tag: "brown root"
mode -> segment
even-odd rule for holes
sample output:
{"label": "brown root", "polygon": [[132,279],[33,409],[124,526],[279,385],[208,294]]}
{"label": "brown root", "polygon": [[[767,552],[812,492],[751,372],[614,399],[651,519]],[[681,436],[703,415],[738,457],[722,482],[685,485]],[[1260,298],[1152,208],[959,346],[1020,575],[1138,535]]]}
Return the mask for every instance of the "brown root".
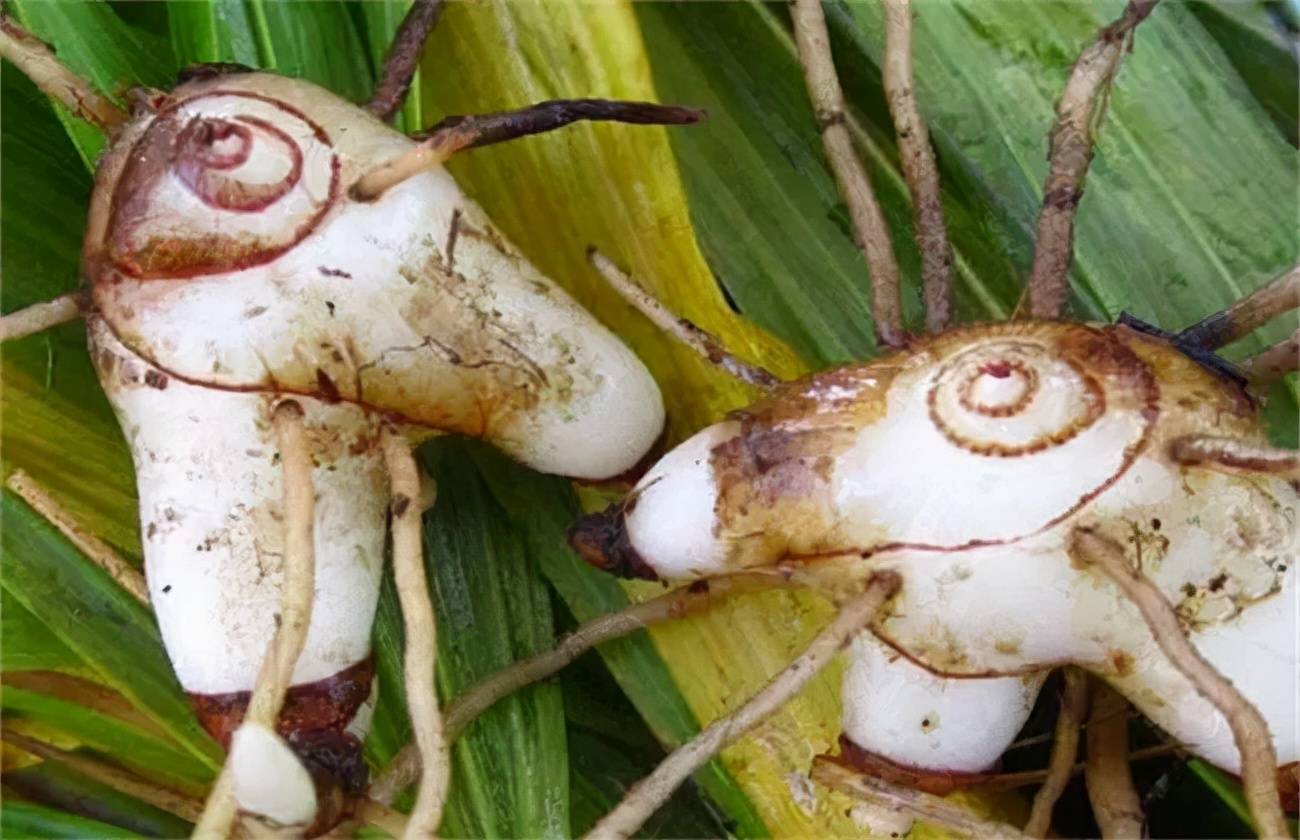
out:
{"label": "brown root", "polygon": [[444,6],[443,0],[414,0],[397,31],[390,46],[378,81],[366,108],[380,120],[387,121],[401,108],[418,67],[424,45],[437,24]]}
{"label": "brown root", "polygon": [[867,262],[872,286],[872,312],[879,342],[887,347],[900,348],[906,344],[901,311],[898,268],[887,225],[863,165],[857,158],[847,125],[842,91],[834,67],[821,0],[792,0],[790,7],[795,39],[808,91],[821,132],[825,152],[854,226],[857,243]]}
{"label": "brown root", "polygon": [[1284,273],[1225,310],[1207,317],[1180,333],[1179,338],[1189,344],[1211,350],[1233,343],[1284,312],[1300,308],[1300,265],[1296,265]]}
{"label": "brown root", "polygon": [[1300,328],[1288,337],[1244,361],[1241,366],[1243,371],[1256,386],[1266,386],[1286,375],[1300,370]]}
{"label": "brown root", "polygon": [[71,542],[139,602],[147,605],[150,601],[147,584],[142,574],[99,538],[81,525],[55,500],[53,496],[22,470],[15,470],[6,481],[6,486],[52,524]]}
{"label": "brown root", "polygon": [[939,173],[927,129],[916,102],[912,52],[912,9],[910,0],[881,0],[885,19],[884,89],[896,131],[902,168],[909,187],[913,208],[913,219],[920,255],[927,330],[933,334],[949,326],[951,314],[951,274],[953,255],[943,216]]}
{"label": "brown root", "polygon": [[718,339],[689,320],[675,316],[602,253],[592,248],[588,251],[591,263],[607,282],[622,298],[661,330],[684,344],[710,363],[717,366],[736,379],[764,390],[771,390],[783,380],[763,367],[742,361],[724,349]]}
{"label": "brown root", "polygon": [[704,113],[696,109],[645,102],[582,99],[548,101],[514,111],[465,116],[449,116],[422,135],[422,141],[409,151],[366,172],[349,190],[352,200],[367,202],[376,200],[388,189],[413,176],[442,164],[452,155],[461,150],[494,144],[525,136],[552,131],[578,121],[607,121],[647,125],[680,125],[697,123],[704,118]]}
{"label": "brown root", "polygon": [[[257,724],[273,731],[310,625],[315,585],[315,565],[313,535],[315,491],[312,479],[313,462],[301,407],[294,401],[283,401],[272,411],[272,425],[279,448],[283,467],[284,549],[284,574],[277,628],[270,642],[251,695],[243,723]],[[197,838],[227,838],[231,832],[237,811],[233,788],[234,782],[228,761],[210,793],[193,835]]]}
{"label": "brown root", "polygon": [[1029,283],[1031,315],[1040,318],[1059,318],[1068,295],[1068,274],[1073,255],[1074,219],[1084,188],[1084,181],[1094,153],[1095,130],[1104,115],[1111,86],[1124,55],[1130,49],[1132,32],[1150,13],[1159,0],[1130,0],[1120,18],[1103,29],[1095,41],[1079,55],[1057,107],[1057,119],[1050,133],[1049,172],[1044,187],[1044,197],[1038,220],[1035,250]]}
{"label": "brown root", "polygon": [[32,81],[42,93],[69,109],[74,115],[91,123],[106,133],[112,134],[128,120],[128,114],[108,99],[95,91],[89,82],[59,61],[51,47],[21,27],[0,8],[0,57],[10,61]]}
{"label": "brown root", "polygon": [[384,431],[383,450],[391,481],[392,536],[394,575],[402,610],[405,632],[404,682],[411,724],[422,767],[416,800],[403,837],[436,837],[450,780],[450,756],[435,689],[436,623],[425,574],[421,531],[420,474],[407,441],[395,432]]}
{"label": "brown root", "polygon": [[1213,436],[1188,436],[1173,440],[1168,450],[1175,461],[1185,465],[1223,472],[1247,474],[1268,474],[1291,480],[1300,479],[1300,453],[1292,450],[1255,444],[1229,437]]}
{"label": "brown root", "polygon": [[1093,812],[1103,838],[1121,840],[1140,840],[1144,835],[1145,818],[1140,799],[1134,787],[1129,765],[1127,711],[1130,705],[1124,698],[1100,680],[1092,679],[1092,704],[1087,731],[1087,751],[1085,769],[1087,789]]}
{"label": "brown root", "polygon": [[20,339],[77,319],[80,315],[79,296],[75,294],[67,294],[48,301],[36,304],[0,317],[0,343]]}
{"label": "brown root", "polygon": [[[564,638],[551,650],[512,664],[481,680],[447,705],[445,719],[446,739],[452,743],[469,723],[501,699],[524,687],[554,674],[597,645],[650,626],[705,612],[722,599],[789,584],[782,576],[756,572],[722,576],[678,589],[657,597],[599,617],[583,624]],[[419,752],[409,744],[393,760],[371,786],[371,797],[387,805],[417,777],[420,764]]]}
{"label": "brown root", "polygon": [[[1040,785],[1046,781],[1050,772],[1050,767],[1040,770],[1011,772],[990,775],[986,780],[981,780],[976,787],[985,790],[993,791],[1014,789],[1034,785]],[[1179,754],[1185,751],[1185,746],[1175,743],[1164,743],[1135,750],[1127,755],[1127,761],[1130,763]],[[1075,776],[1086,773],[1086,762],[1077,762],[1071,767],[1070,775]],[[1081,728],[1086,732],[1087,726]]]}
{"label": "brown root", "polygon": [[1088,686],[1086,673],[1071,665],[1063,670],[1064,684],[1055,731],[1054,742],[1046,777],[1035,796],[1029,817],[1023,832],[1030,837],[1045,837],[1050,828],[1054,807],[1070,780],[1078,751],[1080,727],[1087,712]]}
{"label": "brown root", "polygon": [[587,838],[627,838],[639,829],[687,777],[709,761],[723,748],[755,727],[790,700],[859,632],[878,614],[885,603],[901,585],[901,578],[895,571],[873,573],[864,590],[843,605],[829,626],[822,630],[799,656],[736,711],[713,722],[694,738],[674,751],[648,776],[632,786],[617,806],[600,820],[588,833]]}
{"label": "brown root", "polygon": [[1023,838],[1023,834],[1012,825],[984,820],[934,794],[892,783],[870,774],[860,773],[831,758],[820,756],[814,760],[811,778],[822,785],[857,799],[876,802],[907,813],[919,820],[937,825],[956,832],[978,838]]}
{"label": "brown root", "polygon": [[1071,534],[1069,552],[1081,564],[1094,566],[1104,573],[1140,611],[1158,645],[1170,661],[1223,716],[1231,728],[1241,759],[1243,788],[1256,829],[1261,837],[1284,839],[1289,837],[1276,786],[1277,759],[1266,722],[1255,707],[1196,650],[1184,633],[1175,610],[1159,590],[1128,562],[1121,547],[1108,538],[1081,527]]}

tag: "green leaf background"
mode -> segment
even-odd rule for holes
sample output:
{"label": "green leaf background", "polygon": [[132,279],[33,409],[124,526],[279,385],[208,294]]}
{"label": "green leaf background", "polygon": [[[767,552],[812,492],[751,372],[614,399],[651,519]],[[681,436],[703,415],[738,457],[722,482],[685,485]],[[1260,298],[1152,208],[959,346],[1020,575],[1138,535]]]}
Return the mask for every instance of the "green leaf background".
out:
{"label": "green leaf background", "polygon": [[[627,266],[671,308],[721,335],[735,351],[788,375],[873,354],[867,273],[821,151],[782,6],[757,3],[481,2],[448,7],[400,123],[413,130],[447,114],[494,110],[562,96],[655,98],[707,107],[710,120],[687,130],[589,125],[463,155],[450,169],[522,251],[631,343],[664,387],[675,441],[753,396],[653,330],[605,289],[584,260],[593,243]],[[1144,24],[1119,76],[1081,209],[1071,308],[1077,317],[1108,320],[1124,309],[1170,329],[1187,325],[1297,261],[1296,65],[1263,3],[1169,2]],[[502,701],[456,744],[447,836],[554,837],[581,833],[665,752],[759,687],[828,617],[827,606],[810,597],[781,594],[741,598],[708,615],[608,644],[556,679]],[[999,319],[1014,311],[1030,258],[1053,104],[1077,52],[1123,3],[937,0],[916,4],[916,91],[934,137],[957,262],[957,310],[962,320]],[[1,502],[0,639],[4,725],[181,791],[200,793],[221,761],[173,679],[151,616],[7,490]],[[563,630],[656,589],[622,584],[586,567],[564,546],[563,529],[601,494],[524,470],[480,444],[442,439],[420,452],[442,493],[424,522],[426,562],[440,618],[438,690],[447,699],[500,665],[548,647]],[[406,7],[403,2],[8,2],[10,14],[54,45],[67,63],[119,99],[134,85],[167,86],[178,68],[197,61],[235,61],[309,79],[360,102]],[[87,359],[81,325],[73,324],[2,347],[0,454],[5,472],[22,467],[52,491],[80,521],[134,561],[140,554],[130,459]],[[6,65],[0,76],[0,301],[5,312],[75,289],[92,165],[104,141]],[[844,799],[822,793],[812,807],[793,798],[788,774],[833,744],[839,711],[834,668],[768,724],[702,771],[647,828],[647,835],[680,837],[855,834]],[[919,326],[918,258],[880,78],[881,26],[876,2],[829,3],[827,13],[855,136],[884,206],[904,274],[906,317]],[[67,765],[6,750],[2,832],[12,837],[175,836],[186,823],[89,780]],[[401,625],[391,581],[386,581],[374,636],[380,688],[366,755],[380,768],[409,737],[401,681]],[[1239,793],[1223,775],[1197,764],[1152,811],[1153,827],[1193,825],[1179,795],[1224,835],[1245,830]],[[1276,440],[1296,445],[1295,382],[1271,393],[1267,413]],[[1245,355],[1292,328],[1280,323],[1230,350]],[[1021,805],[1016,795],[972,800],[973,807],[1010,814]]]}

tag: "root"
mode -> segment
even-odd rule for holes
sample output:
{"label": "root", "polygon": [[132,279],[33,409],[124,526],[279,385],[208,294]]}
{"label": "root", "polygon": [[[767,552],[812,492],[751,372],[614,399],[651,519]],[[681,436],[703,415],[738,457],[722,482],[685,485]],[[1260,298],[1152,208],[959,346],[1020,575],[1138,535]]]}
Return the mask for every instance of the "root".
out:
{"label": "root", "polygon": [[99,538],[74,520],[72,516],[54,499],[52,495],[22,470],[14,470],[5,485],[54,526],[85,555],[101,568],[120,586],[142,604],[148,605],[150,600],[146,582],[142,574]]}
{"label": "root", "polygon": [[1270,474],[1289,480],[1300,480],[1300,452],[1292,450],[1254,444],[1234,438],[1217,436],[1187,436],[1173,440],[1168,451],[1174,460],[1185,465],[1223,472],[1246,474]]}
{"label": "root", "polygon": [[[58,297],[46,302],[35,304],[0,318],[0,343],[23,338],[80,318],[79,296],[73,293]],[[0,38],[4,37],[1,23],[0,25]]]}
{"label": "root", "polygon": [[[551,676],[597,645],[653,625],[705,612],[722,599],[788,584],[784,577],[757,572],[723,576],[678,589],[666,594],[586,622],[560,641],[554,649],[512,664],[481,680],[447,705],[445,720],[447,740],[453,743],[467,725],[498,701],[523,687]],[[370,796],[387,805],[415,779],[419,771],[419,752],[409,744],[393,760],[381,776],[372,784]]]}
{"label": "root", "polygon": [[764,368],[742,361],[724,349],[718,339],[689,320],[675,316],[602,253],[591,247],[588,254],[591,263],[620,296],[661,330],[684,344],[710,363],[719,367],[736,379],[765,390],[775,388],[783,380]]}
{"label": "root", "polygon": [[1094,132],[1104,116],[1111,86],[1124,55],[1130,49],[1132,32],[1149,14],[1159,0],[1130,0],[1120,18],[1102,30],[1097,39],[1080,54],[1057,106],[1057,119],[1050,133],[1049,172],[1044,187],[1044,197],[1038,220],[1035,250],[1029,283],[1031,314],[1039,319],[1060,317],[1068,294],[1068,274],[1073,255],[1074,219],[1084,188],[1084,181],[1094,153]]}
{"label": "root", "polygon": [[1064,669],[1064,685],[1055,731],[1054,743],[1046,777],[1035,797],[1023,832],[1030,837],[1045,837],[1051,826],[1052,814],[1056,803],[1070,780],[1078,751],[1080,726],[1087,712],[1088,686],[1086,673],[1070,665]]}
{"label": "root", "polygon": [[[972,786],[984,790],[995,791],[1015,789],[1032,785],[1041,785],[1048,777],[1051,768],[1040,770],[994,774]],[[1176,743],[1166,743],[1135,750],[1127,755],[1127,761],[1130,763],[1177,754],[1186,751],[1186,746]],[[1086,762],[1077,762],[1070,769],[1071,777],[1086,773]],[[1086,732],[1087,727],[1080,727]]]}
{"label": "root", "polygon": [[938,796],[916,789],[894,784],[872,775],[857,772],[830,758],[819,756],[814,761],[810,778],[826,787],[858,799],[877,802],[905,812],[920,820],[977,838],[1024,838],[1023,834],[1013,826],[981,819]]}
{"label": "root", "polygon": [[[310,625],[315,583],[315,565],[313,535],[315,492],[312,480],[313,464],[301,408],[295,401],[283,401],[272,412],[272,424],[279,447],[283,466],[284,550],[284,573],[277,627],[267,649],[243,722],[258,724],[273,731]],[[237,809],[228,761],[213,787],[193,836],[197,838],[226,838],[230,833]]]}
{"label": "root", "polygon": [[91,759],[73,752],[67,752],[33,738],[20,734],[6,727],[0,734],[4,742],[45,760],[55,761],[65,765],[86,777],[192,823],[198,819],[202,809],[202,802],[117,767]]}
{"label": "root", "polygon": [[881,0],[885,18],[884,88],[897,136],[902,168],[909,187],[913,208],[913,220],[920,253],[927,331],[934,334],[949,326],[951,314],[951,271],[953,256],[943,217],[939,174],[927,129],[915,100],[912,51],[912,9],[910,0]]}
{"label": "root", "polygon": [[1103,838],[1121,840],[1142,840],[1145,820],[1141,801],[1134,787],[1129,765],[1127,712],[1129,705],[1126,700],[1102,681],[1094,679],[1092,683],[1092,705],[1087,732],[1087,752],[1085,770],[1087,789],[1093,812]]}
{"label": "root", "polygon": [[413,736],[421,758],[422,771],[415,802],[403,838],[435,837],[440,824],[451,772],[449,751],[435,689],[436,623],[425,574],[422,542],[420,496],[420,474],[407,441],[398,434],[385,430],[383,437],[383,453],[391,481],[392,543],[394,574],[403,616],[405,632],[404,682]]}
{"label": "root", "polygon": [[821,0],[792,0],[790,6],[794,35],[808,90],[822,136],[824,148],[855,229],[857,243],[867,262],[872,286],[872,310],[878,341],[889,348],[899,348],[907,344],[902,322],[898,268],[887,225],[864,168],[856,156],[846,122],[843,95],[834,67]]}
{"label": "root", "polygon": [[1286,375],[1300,370],[1300,329],[1296,329],[1289,337],[1248,359],[1240,366],[1253,383],[1258,386],[1266,386]]}
{"label": "root", "polygon": [[424,45],[437,24],[444,6],[443,0],[415,0],[403,20],[390,46],[378,81],[366,108],[381,120],[387,122],[402,105],[418,68]]}
{"label": "root", "polygon": [[1140,611],[1161,650],[1203,697],[1218,709],[1230,726],[1241,757],[1243,788],[1255,826],[1261,837],[1286,839],[1289,835],[1275,786],[1277,761],[1267,724],[1257,709],[1202,657],[1184,634],[1175,611],[1157,588],[1128,563],[1122,549],[1109,539],[1086,529],[1076,529],[1071,536],[1069,549],[1071,556],[1081,563],[1098,567]]}
{"label": "root", "polygon": [[127,113],[94,90],[89,81],[74,72],[59,60],[51,47],[21,27],[0,6],[0,57],[10,61],[32,81],[42,93],[65,106],[76,116],[93,124],[106,133],[114,134],[129,118]]}
{"label": "root", "polygon": [[469,148],[490,145],[529,135],[548,132],[578,121],[607,121],[652,125],[670,125],[693,124],[704,118],[704,112],[695,109],[644,102],[581,99],[548,101],[514,111],[445,118],[423,135],[423,141],[411,150],[366,172],[351,188],[350,195],[356,201],[374,201],[390,188],[415,175],[440,165],[456,152]]}
{"label": "root", "polygon": [[841,607],[831,624],[815,637],[803,653],[736,711],[713,722],[696,737],[670,754],[650,775],[632,786],[619,804],[593,827],[587,838],[629,838],[672,794],[683,781],[725,747],[755,727],[791,699],[859,632],[873,619],[901,584],[901,576],[891,571],[873,573],[864,590]]}
{"label": "root", "polygon": [[1210,351],[1233,343],[1284,312],[1300,308],[1300,265],[1296,265],[1283,274],[1223,311],[1209,316],[1179,333],[1179,340]]}

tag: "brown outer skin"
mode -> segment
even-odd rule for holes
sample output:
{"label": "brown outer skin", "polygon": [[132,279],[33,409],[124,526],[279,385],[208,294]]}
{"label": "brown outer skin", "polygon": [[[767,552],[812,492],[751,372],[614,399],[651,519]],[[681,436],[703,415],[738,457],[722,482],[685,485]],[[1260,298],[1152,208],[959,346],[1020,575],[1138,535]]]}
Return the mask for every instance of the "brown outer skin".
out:
{"label": "brown outer skin", "polygon": [[[917,342],[909,349],[863,365],[845,366],[786,384],[765,399],[732,415],[742,423],[742,434],[712,451],[719,492],[715,511],[715,533],[731,537],[737,567],[750,566],[777,555],[788,561],[807,561],[847,555],[866,556],[905,546],[885,540],[869,545],[848,544],[839,535],[831,514],[830,479],[836,457],[853,445],[859,432],[884,416],[889,385],[900,372],[947,355],[976,337],[1045,336],[1102,382],[1111,399],[1120,398],[1138,406],[1149,428],[1143,440],[1130,449],[1124,469],[1141,455],[1164,448],[1173,437],[1212,432],[1254,441],[1262,437],[1254,404],[1239,386],[1206,370],[1167,343],[1121,326],[1092,326],[1062,322],[1022,321],[1002,324],[961,327]],[[1093,489],[1047,527],[1077,512],[1108,485]],[[1015,540],[998,540],[934,548],[946,551]],[[863,385],[875,379],[874,389]]]}
{"label": "brown outer skin", "polygon": [[[1121,325],[1089,325],[1059,321],[1019,321],[958,327],[914,342],[911,347],[865,364],[842,366],[781,385],[765,398],[730,415],[742,424],[741,434],[713,449],[712,462],[718,489],[713,532],[729,539],[734,569],[770,565],[774,562],[825,563],[830,587],[845,568],[840,562],[905,547],[947,552],[1014,541],[1042,531],[1077,513],[1121,476],[1136,458],[1154,453],[1162,459],[1171,440],[1191,434],[1225,434],[1247,441],[1263,441],[1256,405],[1240,385],[1198,364],[1169,343]],[[839,533],[830,498],[834,460],[855,443],[860,432],[886,415],[888,391],[895,377],[918,366],[937,363],[978,338],[1045,338],[1103,384],[1110,398],[1140,409],[1148,430],[1131,448],[1121,470],[1043,528],[1012,539],[973,542],[954,546],[905,546],[885,539],[866,545],[846,541]],[[653,569],[627,542],[623,516],[636,503],[633,495],[624,511],[612,509],[583,518],[569,532],[570,541],[590,563],[622,575],[655,580]]]}
{"label": "brown outer skin", "polygon": [[[323,680],[289,687],[276,726],[277,732],[285,739],[311,775],[317,794],[318,809],[315,822],[306,831],[307,836],[315,836],[326,831],[347,817],[356,798],[364,794],[368,784],[368,769],[363,758],[361,741],[346,729],[370,693],[374,675],[373,659],[368,658]],[[228,752],[232,735],[243,721],[251,692],[243,691],[223,694],[190,694],[198,719],[206,731]]]}

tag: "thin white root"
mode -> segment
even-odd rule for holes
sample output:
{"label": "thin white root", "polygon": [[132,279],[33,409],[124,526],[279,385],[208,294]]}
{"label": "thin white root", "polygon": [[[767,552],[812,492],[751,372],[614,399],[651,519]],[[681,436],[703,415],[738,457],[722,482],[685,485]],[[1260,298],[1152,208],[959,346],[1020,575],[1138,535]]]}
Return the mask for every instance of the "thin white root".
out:
{"label": "thin white root", "polygon": [[1243,790],[1259,837],[1283,840],[1289,836],[1276,785],[1277,760],[1267,723],[1256,708],[1196,650],[1184,633],[1174,609],[1160,591],[1128,562],[1121,547],[1108,538],[1085,529],[1076,529],[1070,538],[1070,555],[1082,564],[1097,566],[1140,611],[1161,650],[1203,697],[1217,708],[1230,726],[1241,757]]}
{"label": "thin white root", "polygon": [[1172,441],[1169,451],[1173,459],[1185,465],[1223,472],[1246,474],[1268,474],[1291,480],[1300,479],[1300,452],[1274,447],[1259,445],[1229,437],[1213,436],[1188,436]]}
{"label": "thin white root", "polygon": [[1086,785],[1094,816],[1105,840],[1140,840],[1144,835],[1144,815],[1140,798],[1135,790],[1129,764],[1128,739],[1128,702],[1102,681],[1093,678],[1091,708],[1087,730],[1087,752],[1085,766]]}
{"label": "thin white root", "polygon": [[84,554],[100,567],[127,592],[144,605],[150,603],[148,589],[143,575],[99,538],[74,520],[72,516],[54,499],[52,495],[22,470],[15,470],[6,482],[6,486],[52,524]]}
{"label": "thin white root", "polygon": [[879,341],[886,346],[897,349],[906,343],[902,322],[898,268],[887,225],[865,170],[856,155],[847,125],[843,95],[834,67],[821,0],[792,0],[790,7],[795,39],[809,94],[821,132],[825,151],[855,229],[857,243],[867,262],[872,288],[872,312]]}
{"label": "thin white root", "polygon": [[45,302],[32,305],[18,311],[0,317],[0,343],[23,338],[80,318],[78,294],[66,294]]}
{"label": "thin white root", "polygon": [[404,681],[410,720],[422,767],[416,800],[402,837],[412,839],[436,836],[442,817],[443,807],[450,780],[450,755],[435,689],[436,623],[425,573],[422,543],[420,474],[407,439],[387,429],[383,436],[383,451],[391,482],[392,548],[395,580],[403,615],[405,634]]}
{"label": "thin white root", "polygon": [[29,78],[47,96],[65,106],[77,116],[92,123],[107,133],[112,133],[129,119],[127,113],[94,90],[88,81],[60,62],[49,46],[21,27],[0,8],[0,56],[10,61]]}
{"label": "thin white root", "polygon": [[96,761],[75,753],[64,751],[36,739],[20,734],[7,727],[0,732],[3,741],[42,759],[55,761],[66,765],[80,774],[111,788],[190,822],[194,822],[201,812],[202,802],[116,767]]}
{"label": "thin white root", "polygon": [[722,749],[755,727],[790,700],[859,632],[878,614],[885,603],[901,585],[901,577],[891,570],[872,574],[865,589],[842,606],[833,620],[807,647],[803,653],[736,711],[713,722],[692,740],[675,750],[648,776],[632,786],[617,806],[597,823],[586,836],[592,840],[631,837],[672,794],[685,779],[709,761]]}
{"label": "thin white root", "polygon": [[[447,705],[445,716],[446,739],[452,743],[470,723],[499,700],[528,685],[551,676],[597,645],[653,625],[705,612],[722,599],[786,585],[798,585],[778,574],[751,572],[717,577],[692,586],[683,587],[660,596],[599,617],[583,624],[564,638],[551,650],[512,664],[481,680]],[[389,805],[399,793],[414,781],[419,771],[420,755],[415,745],[407,744],[372,785],[370,795],[379,802]]]}
{"label": "thin white root", "polygon": [[1068,274],[1073,255],[1074,219],[1083,191],[1085,178],[1094,153],[1095,132],[1104,116],[1110,89],[1124,55],[1128,52],[1133,31],[1151,12],[1158,0],[1130,0],[1120,18],[1103,29],[1094,42],[1085,48],[1074,65],[1056,109],[1057,117],[1050,134],[1049,169],[1035,237],[1035,251],[1029,281],[1031,315],[1038,318],[1054,318],[1060,316],[1069,292]]}
{"label": "thin white root", "polygon": [[1296,265],[1227,309],[1209,316],[1181,332],[1179,338],[1191,344],[1211,350],[1233,343],[1284,312],[1300,308],[1300,265]]}
{"label": "thin white root", "polygon": [[[257,724],[273,731],[310,625],[315,585],[315,568],[313,534],[315,494],[312,478],[313,463],[301,407],[294,401],[284,401],[272,412],[272,424],[279,447],[283,467],[285,540],[284,545],[284,568],[279,619],[276,631],[268,646],[244,719],[245,724]],[[231,832],[237,809],[233,788],[234,781],[228,760],[210,793],[193,835],[204,840],[224,840]]]}
{"label": "thin white root", "polygon": [[814,759],[811,778],[818,783],[857,799],[878,803],[908,813],[917,819],[977,838],[1021,838],[1025,836],[1015,826],[982,819],[938,796],[913,788],[897,785],[875,776],[859,773],[828,757],[820,756]]}
{"label": "thin white root", "polygon": [[1029,837],[1045,837],[1050,828],[1054,807],[1070,780],[1078,751],[1080,727],[1087,711],[1088,687],[1086,674],[1075,667],[1064,668],[1064,685],[1055,729],[1054,742],[1046,777],[1034,799],[1030,816],[1023,831]]}
{"label": "thin white root", "polygon": [[1288,374],[1300,370],[1300,328],[1287,338],[1244,361],[1241,366],[1243,370],[1255,385],[1267,385]]}
{"label": "thin white root", "polygon": [[910,0],[881,0],[885,19],[885,49],[883,67],[883,83],[897,137],[902,168],[908,184],[913,206],[913,221],[922,263],[921,271],[928,333],[939,332],[948,326],[951,314],[951,270],[953,255],[943,218],[939,173],[926,126],[916,102],[912,52],[912,8]]}
{"label": "thin white root", "polygon": [[589,250],[589,259],[596,269],[620,296],[661,330],[684,344],[710,363],[720,367],[736,379],[766,390],[772,389],[783,380],[762,367],[742,361],[724,349],[718,339],[689,320],[675,316],[607,257],[593,248]]}

